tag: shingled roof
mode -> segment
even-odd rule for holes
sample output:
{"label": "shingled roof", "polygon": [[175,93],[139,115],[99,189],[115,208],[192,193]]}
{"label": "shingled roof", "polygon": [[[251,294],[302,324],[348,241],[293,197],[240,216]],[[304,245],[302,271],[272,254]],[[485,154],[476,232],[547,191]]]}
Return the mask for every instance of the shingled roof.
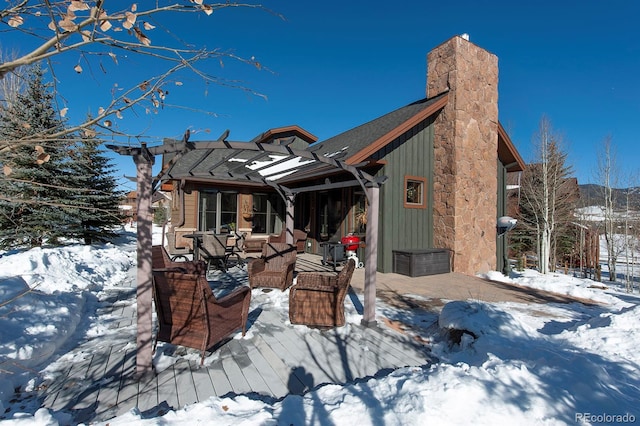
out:
{"label": "shingled roof", "polygon": [[404,132],[410,129],[442,108],[447,103],[447,92],[432,98],[426,98],[407,105],[366,123],[321,142],[312,145],[307,149],[320,155],[334,155],[341,152],[347,159],[347,163],[352,164],[359,163]]}

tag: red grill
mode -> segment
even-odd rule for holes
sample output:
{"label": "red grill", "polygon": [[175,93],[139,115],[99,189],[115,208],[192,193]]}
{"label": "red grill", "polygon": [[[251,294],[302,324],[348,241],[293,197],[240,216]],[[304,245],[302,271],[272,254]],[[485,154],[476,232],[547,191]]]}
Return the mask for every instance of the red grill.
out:
{"label": "red grill", "polygon": [[345,250],[350,251],[355,251],[359,248],[360,239],[358,236],[352,235],[348,235],[346,236],[341,238],[341,243],[345,245]]}

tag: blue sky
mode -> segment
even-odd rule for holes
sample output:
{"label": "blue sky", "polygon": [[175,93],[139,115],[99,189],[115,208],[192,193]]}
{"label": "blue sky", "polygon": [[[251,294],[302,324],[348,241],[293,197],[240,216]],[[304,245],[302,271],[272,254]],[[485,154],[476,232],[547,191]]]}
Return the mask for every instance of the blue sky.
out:
{"label": "blue sky", "polygon": [[[170,23],[185,39],[204,41],[209,48],[219,48],[258,60],[270,71],[228,61],[208,68],[211,73],[235,79],[266,96],[266,100],[239,90],[204,84],[194,76],[183,76],[168,98],[168,102],[210,112],[217,117],[188,110],[167,108],[157,115],[128,114],[117,124],[125,131],[143,134],[150,143],[159,143],[162,137],[179,137],[190,127],[193,140],[211,140],[229,128],[231,140],[248,140],[270,128],[297,124],[323,140],[425,96],[426,55],[431,49],[455,35],[468,33],[471,41],[499,57],[499,118],[525,160],[532,159],[531,140],[544,114],[565,142],[565,147],[580,183],[593,182],[597,149],[609,135],[617,152],[619,169],[629,172],[639,169],[640,155],[636,147],[640,131],[640,41],[636,35],[640,14],[640,3],[633,1],[469,1],[445,2],[396,1],[304,2],[264,1],[264,6],[283,15],[285,19],[263,11],[235,8],[219,11],[210,16],[185,14]],[[108,96],[113,81],[124,87],[156,70],[153,65],[138,58],[121,58],[117,67],[107,63],[108,73],[98,84],[79,81],[100,74],[99,66],[86,67],[83,75],[58,71],[58,90],[69,107],[71,120],[97,108]],[[132,159],[119,160],[124,174],[134,174]],[[57,66],[74,64],[79,58],[71,56],[57,58]],[[158,40],[157,29],[150,36]]]}

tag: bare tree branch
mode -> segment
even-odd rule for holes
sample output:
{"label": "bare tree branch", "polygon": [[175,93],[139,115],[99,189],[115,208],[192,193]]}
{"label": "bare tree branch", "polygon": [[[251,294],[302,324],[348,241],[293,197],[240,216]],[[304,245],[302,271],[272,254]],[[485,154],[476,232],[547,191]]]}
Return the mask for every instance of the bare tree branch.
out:
{"label": "bare tree branch", "polygon": [[[183,40],[170,31],[165,30],[177,43],[169,44],[165,39],[154,45],[152,36],[155,26],[148,21],[162,14],[189,13],[203,13],[209,15],[224,8],[246,8],[259,9],[281,17],[259,4],[225,2],[206,5],[193,0],[186,4],[163,4],[159,1],[141,7],[134,3],[127,8],[108,13],[107,4],[121,9],[122,3],[102,1],[56,1],[45,0],[33,3],[21,1],[0,11],[0,19],[12,28],[7,32],[15,31],[20,32],[40,41],[29,51],[10,60],[0,61],[0,79],[7,78],[8,73],[14,72],[19,68],[72,52],[79,54],[82,61],[90,65],[92,57],[108,56],[118,65],[117,51],[126,52],[130,55],[148,57],[168,64],[165,71],[154,77],[150,77],[116,96],[91,119],[59,132],[42,132],[24,139],[8,140],[0,142],[0,153],[22,146],[62,137],[98,124],[117,135],[114,129],[112,116],[121,117],[125,111],[140,105],[147,112],[157,112],[160,107],[165,105],[166,91],[164,87],[171,82],[171,76],[185,69],[206,82],[242,90],[257,96],[264,96],[238,81],[229,80],[210,74],[197,64],[214,60],[220,61],[227,59],[246,64],[263,71],[265,67],[254,58],[244,58],[218,48],[198,47],[203,41],[190,42]],[[79,61],[75,71],[81,74],[82,68]]]}

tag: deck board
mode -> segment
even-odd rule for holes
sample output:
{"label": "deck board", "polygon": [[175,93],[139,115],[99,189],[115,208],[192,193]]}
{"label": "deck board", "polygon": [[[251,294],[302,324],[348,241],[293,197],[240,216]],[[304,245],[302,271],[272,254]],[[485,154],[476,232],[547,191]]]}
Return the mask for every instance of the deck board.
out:
{"label": "deck board", "polygon": [[209,376],[215,390],[215,396],[224,396],[228,394],[233,393],[233,388],[226,374],[221,362],[215,364],[208,367]]}
{"label": "deck board", "polygon": [[218,350],[220,350],[222,358],[222,366],[234,393],[239,394],[249,393],[252,389],[244,376],[240,367],[233,357],[228,347],[224,347]]}
{"label": "deck board", "polygon": [[140,378],[138,385],[138,390],[137,408],[142,412],[144,412],[153,409],[158,406],[158,383],[157,376],[153,375],[148,375],[148,376]]}
{"label": "deck board", "polygon": [[[241,346],[246,351],[246,355],[251,361],[267,386],[267,388],[264,394],[274,396],[278,398],[285,396],[288,392],[286,383],[275,370],[271,362],[265,357],[260,349],[256,345],[254,341],[249,344]],[[281,368],[282,363],[275,359],[276,364],[275,368]]]}
{"label": "deck board", "polygon": [[287,385],[290,391],[289,381],[291,376],[291,370],[283,361],[269,344],[267,344],[262,336],[256,335],[254,338],[254,343],[256,348],[267,363],[268,363],[272,370],[277,376],[280,382]]}
{"label": "deck board", "polygon": [[178,406],[181,407],[198,402],[198,396],[196,390],[195,382],[192,373],[191,367],[189,361],[183,359],[177,361],[173,367],[175,375],[176,393],[178,400]]}
{"label": "deck board", "polygon": [[207,368],[203,366],[201,369],[199,362],[190,361],[190,366],[195,388],[196,395],[198,401],[202,401],[207,399],[212,396],[216,396],[217,395]]}
{"label": "deck board", "polygon": [[240,369],[249,387],[250,391],[265,395],[271,395],[271,392],[263,376],[254,363],[254,361],[247,354],[241,343],[234,339],[227,343],[227,345],[231,353],[234,360]]}
{"label": "deck board", "polygon": [[170,367],[160,372],[157,376],[157,394],[158,402],[161,403],[165,402],[168,407],[175,409],[179,408],[180,406],[178,398],[178,389],[176,383],[176,376],[174,366],[170,366]]}
{"label": "deck board", "polygon": [[67,370],[67,373],[62,375],[57,378],[57,382],[51,387],[50,391],[55,393],[55,399],[51,407],[52,409],[56,410],[67,409],[71,406],[78,396],[77,390],[81,388],[81,384],[85,378],[94,356],[93,355],[81,361],[73,362],[71,368]]}
{"label": "deck board", "polygon": [[105,371],[105,376],[112,379],[108,382],[103,382],[99,385],[95,410],[100,413],[112,410],[117,403],[118,395],[120,391],[120,385],[122,377],[122,371],[125,358],[121,352],[125,352],[125,343],[115,345],[111,348]]}

